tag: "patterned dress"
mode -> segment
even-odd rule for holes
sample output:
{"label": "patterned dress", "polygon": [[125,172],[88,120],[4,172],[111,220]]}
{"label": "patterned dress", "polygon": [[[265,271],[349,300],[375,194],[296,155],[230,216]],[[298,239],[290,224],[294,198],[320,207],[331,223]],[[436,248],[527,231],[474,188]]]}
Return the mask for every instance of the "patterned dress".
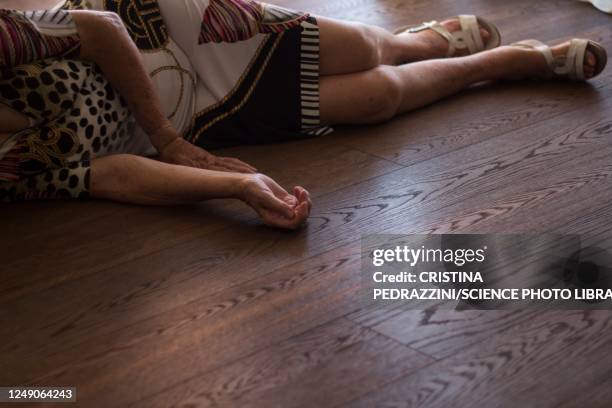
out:
{"label": "patterned dress", "polygon": [[30,126],[0,142],[0,202],[41,198],[85,198],[89,196],[90,162],[95,158],[118,153],[149,155],[156,154],[147,136],[135,122],[125,103],[95,65],[76,59],[80,43],[76,28],[67,10],[87,8],[114,11],[121,16],[132,38],[140,50],[162,102],[166,115],[187,140],[204,148],[214,148],[243,144],[275,142],[324,134],[332,130],[320,123],[318,105],[318,27],[315,19],[307,14],[248,0],[68,0],[50,10],[31,12],[0,11],[0,104],[29,117]]}

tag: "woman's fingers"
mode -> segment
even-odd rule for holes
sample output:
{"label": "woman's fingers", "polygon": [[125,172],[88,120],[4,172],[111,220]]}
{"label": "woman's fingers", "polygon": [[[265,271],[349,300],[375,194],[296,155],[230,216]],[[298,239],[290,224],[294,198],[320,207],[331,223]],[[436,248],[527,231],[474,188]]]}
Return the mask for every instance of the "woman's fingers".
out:
{"label": "woman's fingers", "polygon": [[295,216],[298,220],[301,220],[301,223],[305,222],[310,214],[310,206],[307,202],[303,202],[296,207]]}
{"label": "woman's fingers", "polygon": [[243,170],[243,172],[256,173],[257,169],[250,165],[238,159],[234,158],[222,157],[217,157],[217,161],[228,168],[239,169]]}
{"label": "woman's fingers", "polygon": [[266,183],[271,190],[274,194],[275,196],[293,204],[297,204],[296,199],[292,199],[293,196],[287,192],[284,188],[277,183],[277,182],[270,178],[267,178],[267,179]]}
{"label": "woman's fingers", "polygon": [[209,164],[202,167],[204,169],[217,171],[226,172],[232,172],[234,171],[224,167],[217,164]]}
{"label": "woman's fingers", "polygon": [[191,144],[183,139],[178,139],[164,149],[162,160],[176,164],[187,166],[220,171],[231,172],[249,173],[251,174],[257,172],[254,167],[238,159],[225,157],[218,157],[197,146]]}
{"label": "woman's fingers", "polygon": [[[277,210],[269,209],[268,206],[260,207],[257,211],[265,223],[270,226],[279,228],[290,229],[296,229],[303,225],[308,219],[310,212],[310,204],[308,200],[306,200],[297,205],[295,208],[291,209],[291,218],[287,217],[288,213],[284,214]],[[280,205],[276,208],[281,209]]]}
{"label": "woman's fingers", "polygon": [[255,172],[249,167],[245,165],[244,165],[223,162],[219,164],[228,171],[230,171],[249,174],[254,174]]}
{"label": "woman's fingers", "polygon": [[310,214],[310,203],[307,201],[303,201],[294,208],[293,213],[293,218],[289,219],[284,217],[281,217],[277,214],[269,213],[264,216],[264,220],[267,224],[272,225],[279,227],[285,228],[294,229],[298,228],[306,222]]}
{"label": "woman's fingers", "polygon": [[224,171],[231,171],[243,173],[247,173],[251,174],[256,173],[256,169],[253,167],[237,159],[230,158],[218,157],[215,161],[216,165],[227,170]]}
{"label": "woman's fingers", "polygon": [[294,187],[294,194],[297,198],[300,203],[305,202],[306,204],[307,202],[309,213],[312,207],[312,203],[310,195],[310,193],[302,187],[300,186],[296,186],[298,187]]}
{"label": "woman's fingers", "polygon": [[264,199],[262,200],[261,205],[266,209],[277,213],[281,216],[290,220],[294,218],[294,208],[290,205],[282,200],[274,196],[270,195],[266,195]]}
{"label": "woman's fingers", "polygon": [[237,159],[224,157],[217,157],[204,151],[205,150],[200,149],[196,157],[192,157],[190,160],[195,162],[197,167],[205,169],[228,172],[235,172],[252,174],[256,172],[256,169],[248,164]]}
{"label": "woman's fingers", "polygon": [[229,172],[234,172],[252,174],[254,173],[249,167],[232,165],[219,161],[215,161],[215,163],[202,166],[201,167],[206,169],[218,171]]}
{"label": "woman's fingers", "polygon": [[310,214],[312,204],[309,193],[302,187],[294,187],[292,195],[285,190],[272,179],[262,174],[258,174],[254,179],[256,188],[251,196],[252,198],[247,201],[256,211],[267,225],[281,228],[292,229],[296,229],[306,222]]}
{"label": "woman's fingers", "polygon": [[282,200],[293,207],[297,206],[298,202],[299,203],[298,199],[294,196],[288,194],[288,195],[282,198]]}
{"label": "woman's fingers", "polygon": [[304,224],[307,220],[309,216],[310,212],[308,205],[305,201],[296,207],[294,219],[292,220],[292,224],[294,228],[297,228]]}
{"label": "woman's fingers", "polygon": [[266,210],[261,211],[260,215],[265,223],[270,226],[287,229],[296,229],[303,225],[306,221],[308,217],[307,206],[308,205],[302,204],[296,208],[295,215],[292,219],[288,219],[270,211]]}
{"label": "woman's fingers", "polygon": [[265,224],[270,226],[288,229],[295,229],[297,221],[295,217],[291,219],[279,214],[278,212],[272,211],[265,208],[261,208],[258,212]]}
{"label": "woman's fingers", "polygon": [[245,167],[249,169],[253,172],[257,172],[257,169],[249,164],[240,160],[236,158],[232,158],[222,157],[220,159],[227,161],[227,162],[238,166]]}

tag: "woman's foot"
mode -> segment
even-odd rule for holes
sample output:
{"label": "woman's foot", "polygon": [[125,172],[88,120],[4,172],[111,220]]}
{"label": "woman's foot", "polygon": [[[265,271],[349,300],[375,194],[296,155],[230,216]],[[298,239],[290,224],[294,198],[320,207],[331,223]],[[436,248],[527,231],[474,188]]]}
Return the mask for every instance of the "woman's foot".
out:
{"label": "woman's foot", "polygon": [[[413,33],[406,31],[397,35],[400,38],[404,38],[414,46],[420,50],[421,59],[428,59],[443,58],[447,56],[449,48],[449,44],[448,40],[434,30],[428,29]],[[461,25],[458,17],[442,21],[439,24],[445,28],[451,33],[455,33],[461,31]],[[479,25],[481,38],[485,45],[493,35],[483,27]],[[465,56],[470,54],[469,49],[456,49],[454,56]]]}
{"label": "woman's foot", "polygon": [[[543,79],[550,78],[551,73],[551,69],[545,57],[542,52],[534,48],[513,45],[511,46],[503,46],[491,51],[493,69],[500,70],[498,77],[509,80],[536,79]],[[593,52],[587,50],[584,57],[584,70],[585,78],[590,80],[595,74],[597,63],[597,58]],[[572,42],[568,41],[563,43],[550,47],[553,57],[558,58],[565,58]],[[554,75],[554,78],[563,79],[568,75]]]}
{"label": "woman's foot", "polygon": [[[584,61],[584,71],[586,79],[594,77],[597,64],[597,60],[596,56],[592,52],[587,49],[585,54]],[[570,45],[571,41],[566,41],[566,42],[550,47],[554,57],[556,58],[560,57],[565,58],[569,50]],[[544,75],[549,72],[549,68],[547,65],[543,70]],[[546,63],[544,56],[540,52],[539,54],[541,59]]]}

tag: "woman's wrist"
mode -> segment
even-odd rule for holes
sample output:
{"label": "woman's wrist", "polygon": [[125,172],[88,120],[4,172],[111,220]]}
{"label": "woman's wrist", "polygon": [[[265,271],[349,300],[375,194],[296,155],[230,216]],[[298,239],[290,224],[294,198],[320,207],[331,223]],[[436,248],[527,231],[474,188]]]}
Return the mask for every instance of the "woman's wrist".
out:
{"label": "woman's wrist", "polygon": [[176,132],[171,124],[167,124],[157,129],[149,134],[149,137],[151,142],[158,152],[161,155],[166,148],[181,136]]}
{"label": "woman's wrist", "polygon": [[248,189],[250,184],[248,174],[227,172],[187,167],[187,171],[191,172],[197,185],[197,189],[205,193],[208,199],[238,199],[244,202],[248,195]]}
{"label": "woman's wrist", "polygon": [[255,175],[251,174],[239,173],[227,173],[231,174],[234,180],[231,184],[232,185],[231,192],[231,198],[238,199],[242,201],[246,201],[248,196],[249,189],[252,184],[252,180]]}

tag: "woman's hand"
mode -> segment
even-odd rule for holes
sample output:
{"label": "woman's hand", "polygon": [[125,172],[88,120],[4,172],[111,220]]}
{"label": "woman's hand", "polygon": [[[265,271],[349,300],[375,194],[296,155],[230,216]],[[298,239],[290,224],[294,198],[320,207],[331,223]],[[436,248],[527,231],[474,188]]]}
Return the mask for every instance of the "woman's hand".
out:
{"label": "woman's hand", "polygon": [[181,137],[177,137],[163,148],[160,154],[160,158],[163,162],[197,168],[220,171],[246,173],[255,173],[257,170],[253,167],[235,158],[218,157],[197,146],[190,143]]}
{"label": "woman's hand", "polygon": [[270,226],[289,229],[296,229],[306,222],[311,210],[312,204],[309,193],[303,187],[294,187],[293,195],[290,194],[270,178],[262,174],[257,174],[248,177],[244,183],[240,196],[240,198],[255,210],[266,224]]}

